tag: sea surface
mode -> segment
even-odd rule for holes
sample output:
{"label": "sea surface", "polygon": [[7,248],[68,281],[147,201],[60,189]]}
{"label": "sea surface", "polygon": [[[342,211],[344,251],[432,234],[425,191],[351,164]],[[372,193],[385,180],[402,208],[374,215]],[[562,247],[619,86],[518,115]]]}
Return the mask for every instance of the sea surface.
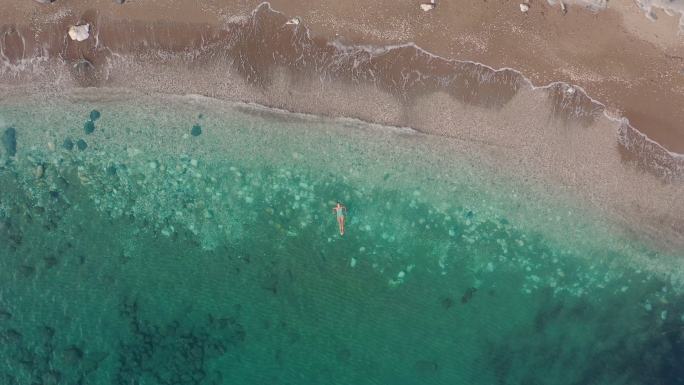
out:
{"label": "sea surface", "polygon": [[[467,143],[346,119],[333,120],[199,97],[130,94],[119,90],[87,89],[67,95],[0,102],[0,384],[163,385],[276,384],[639,384],[662,385],[684,384],[684,302],[681,273],[666,268],[681,255],[664,255],[632,238],[570,196],[550,186],[529,185],[486,164]],[[340,237],[331,207],[339,200],[349,208],[346,234]]]}

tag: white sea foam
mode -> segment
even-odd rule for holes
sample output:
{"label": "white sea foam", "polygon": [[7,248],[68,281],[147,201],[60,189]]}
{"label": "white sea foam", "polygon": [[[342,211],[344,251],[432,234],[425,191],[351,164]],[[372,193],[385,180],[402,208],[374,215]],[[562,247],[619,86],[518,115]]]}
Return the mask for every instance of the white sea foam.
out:
{"label": "white sea foam", "polygon": [[[409,47],[414,48],[421,54],[427,55],[437,59],[443,60],[454,63],[466,63],[480,66],[495,72],[511,71],[521,76],[531,89],[548,89],[558,85],[562,85],[573,90],[573,93],[579,90],[594,103],[602,107],[604,116],[608,119],[619,124],[620,128],[625,123],[629,125],[629,120],[622,116],[614,116],[610,112],[605,104],[591,97],[581,86],[564,82],[557,81],[544,85],[536,85],[520,71],[510,67],[495,68],[486,64],[469,60],[462,60],[448,59],[425,50],[414,43],[407,43],[395,45],[376,46],[368,45],[346,45],[338,41],[331,42],[338,50],[351,53],[363,50],[375,56],[381,55],[395,49],[401,49]],[[635,128],[649,143],[652,143],[671,155],[671,156],[684,159],[684,154],[675,153],[666,149],[661,145],[651,139],[640,131]]]}
{"label": "white sea foam", "polygon": [[567,0],[563,1],[559,0],[546,0],[551,6],[556,5],[560,3],[566,3],[580,5],[593,12],[597,12],[602,10],[608,7],[608,0]]}
{"label": "white sea foam", "polygon": [[684,0],[635,0],[635,2],[645,13],[648,18],[653,20],[657,19],[654,11],[656,7],[662,9],[667,15],[674,16],[678,13],[680,17],[679,24],[680,33],[684,33]]}
{"label": "white sea foam", "polygon": [[363,125],[374,129],[403,134],[419,134],[420,132],[411,127],[401,126],[392,126],[379,124],[352,117],[323,117],[319,115],[292,111],[281,108],[267,106],[260,104],[235,101],[229,101],[204,95],[196,94],[187,94],[179,96],[201,104],[205,104],[210,102],[216,105],[220,104],[237,107],[245,107],[257,111],[262,111],[287,117],[295,117],[299,119],[306,120],[313,122],[319,122],[323,120],[328,120],[355,125]]}
{"label": "white sea foam", "polygon": [[[634,0],[634,2],[640,9],[644,11],[646,17],[652,20],[656,20],[657,18],[655,11],[656,8],[661,8],[668,16],[676,16],[678,13],[680,17],[679,22],[680,33],[684,33],[684,0]],[[563,1],[559,0],[546,0],[550,5],[554,6],[560,3],[572,4],[582,6],[593,12],[598,12],[609,7],[609,3],[608,0],[567,0]]]}

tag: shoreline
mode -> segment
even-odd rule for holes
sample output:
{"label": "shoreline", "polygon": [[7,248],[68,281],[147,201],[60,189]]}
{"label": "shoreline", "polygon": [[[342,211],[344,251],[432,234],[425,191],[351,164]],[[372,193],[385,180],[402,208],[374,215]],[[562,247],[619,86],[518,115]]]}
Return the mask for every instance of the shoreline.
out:
{"label": "shoreline", "polygon": [[[514,68],[537,85],[558,82],[578,85],[615,114],[627,117],[633,126],[664,148],[673,153],[684,153],[684,111],[676,107],[684,104],[684,59],[677,59],[684,57],[684,33],[678,33],[674,16],[660,17],[656,23],[643,16],[644,10],[635,5],[607,4],[605,9],[591,12],[580,5],[569,4],[567,14],[561,15],[557,4],[553,6],[543,1],[532,3],[531,11],[523,14],[509,3],[476,5],[459,1],[443,4],[432,12],[421,12],[412,4],[388,5],[389,0],[384,0],[370,8],[362,26],[351,16],[358,13],[357,0],[352,0],[346,5],[336,5],[326,0],[315,8],[305,8],[297,1],[249,2],[237,5],[220,0],[210,0],[202,8],[193,8],[179,0],[173,0],[165,7],[149,3],[127,2],[122,5],[103,0],[92,2],[77,0],[66,3],[58,1],[48,6],[15,0],[10,0],[7,16],[0,17],[0,32],[5,32],[5,44],[14,29],[27,27],[45,38],[45,30],[53,27],[46,47],[63,45],[67,27],[79,20],[92,22],[95,42],[74,43],[66,49],[54,52],[68,61],[70,56],[79,55],[100,57],[93,64],[102,59],[96,51],[108,50],[115,55],[118,49],[103,44],[98,38],[100,22],[108,24],[124,21],[147,25],[136,29],[137,39],[149,40],[151,50],[157,45],[175,51],[191,48],[195,41],[170,30],[175,22],[182,29],[203,29],[204,33],[227,28],[228,24],[243,18],[259,6],[267,3],[283,15],[298,16],[312,33],[314,39],[320,38],[361,47],[368,44],[388,47],[404,44],[408,39],[425,51],[446,59],[484,63],[491,68]],[[407,13],[414,14],[415,20],[406,19],[406,28],[414,34],[402,41],[392,34],[376,33],[369,29],[368,21],[372,19],[378,31],[391,31],[391,23],[408,17]],[[601,50],[589,53],[586,46],[565,32],[567,28],[574,32],[586,30],[598,36],[607,35],[595,42]],[[482,35],[492,40],[476,49],[462,47],[457,50],[452,46],[468,36]],[[468,16],[491,21],[486,27],[474,26]],[[531,37],[499,42],[495,36],[517,37],[521,34]],[[434,33],[438,27],[444,29],[444,33],[436,34],[437,39],[427,39],[427,33]],[[531,50],[536,53],[526,59],[519,54]],[[13,61],[5,45],[5,63]],[[614,45],[623,44],[622,53],[614,52]],[[550,37],[538,36],[544,29]],[[383,10],[385,16],[376,15],[379,9]],[[26,35],[25,49],[31,39]],[[455,28],[455,33],[445,34]],[[617,27],[606,23],[617,23]]]}
{"label": "shoreline", "polygon": [[[431,154],[439,158],[450,159],[454,150],[459,151],[457,156],[481,168],[480,172],[490,173],[493,186],[511,186],[513,194],[529,197],[529,202],[542,197],[546,200],[568,205],[574,215],[590,215],[596,218],[582,220],[602,223],[608,227],[603,230],[629,242],[629,253],[635,261],[655,273],[667,275],[669,269],[681,270],[678,263],[666,265],[662,262],[677,262],[666,258],[651,259],[650,253],[644,254],[637,249],[643,246],[664,257],[680,255],[684,250],[680,236],[663,232],[662,222],[658,228],[649,229],[653,213],[635,213],[601,203],[585,195],[593,191],[579,191],[563,184],[549,184],[548,175],[532,179],[530,172],[539,172],[532,167],[521,173],[502,163],[509,161],[490,151],[497,148],[496,144],[474,141],[457,137],[445,137],[440,141],[439,136],[406,127],[389,126],[360,119],[340,116],[327,116],[287,110],[251,102],[234,101],[193,94],[180,95],[176,94],[152,93],[131,89],[74,88],[61,95],[67,99],[61,101],[53,95],[23,93],[24,98],[0,101],[0,105],[29,105],[37,100],[39,108],[45,108],[40,103],[45,102],[49,105],[74,104],[87,103],[125,105],[129,97],[148,99],[154,103],[167,99],[173,103],[186,103],[200,107],[207,103],[208,108],[224,114],[225,107],[247,115],[252,115],[259,119],[283,121],[288,124],[300,119],[307,125],[324,124],[329,121],[343,124],[350,123],[351,130],[360,125],[363,130],[370,128],[375,136],[385,130],[390,135],[409,136],[400,141],[410,140],[413,135],[418,135],[418,147],[425,147],[425,153],[437,151],[442,156]],[[675,205],[671,209],[675,218],[682,208]],[[575,241],[591,244],[591,239]],[[618,244],[612,244],[612,249],[622,249]],[[446,160],[442,170],[449,170]],[[560,238],[549,238],[560,243]],[[536,229],[535,225],[527,224],[532,229]],[[510,213],[513,219],[518,214]],[[5,119],[5,124],[13,124]],[[413,152],[421,151],[414,147]],[[20,136],[22,130],[18,125]],[[536,220],[544,222],[541,217]],[[431,147],[428,142],[436,145]],[[104,93],[99,90],[110,91]]]}
{"label": "shoreline", "polygon": [[[449,62],[456,63],[467,63],[491,70],[495,73],[507,71],[511,71],[517,74],[534,89],[548,89],[558,85],[566,85],[571,86],[577,89],[584,95],[590,99],[591,103],[598,105],[604,109],[604,114],[609,118],[618,121],[624,119],[628,119],[628,124],[632,126],[627,131],[637,131],[645,137],[650,146],[660,147],[662,151],[672,157],[676,154],[684,154],[684,151],[679,152],[671,148],[680,148],[679,142],[662,142],[657,139],[658,135],[652,136],[650,131],[655,128],[648,125],[639,125],[634,122],[629,120],[629,114],[612,107],[613,101],[603,99],[597,95],[591,95],[582,84],[572,83],[562,80],[553,80],[549,82],[536,83],[534,77],[526,74],[524,70],[508,66],[498,67],[474,60],[460,59],[449,58],[430,51],[413,42],[398,44],[387,44],[378,46],[370,44],[365,44],[347,45],[337,38],[327,42],[337,48],[342,50],[346,49],[353,50],[366,50],[372,54],[373,51],[378,52],[387,52],[394,49],[411,48],[423,54]],[[69,53],[70,49],[55,52],[61,61],[78,65],[83,65],[87,68],[79,68],[77,72],[96,70],[98,69],[86,67],[97,67],[110,65],[106,62],[111,59],[109,56],[119,56],[116,50],[106,45],[102,46],[99,37],[99,31],[97,30],[92,33],[95,39],[94,45],[88,42],[80,43],[80,47],[75,54],[82,57],[81,62],[75,63],[68,57],[75,55]],[[45,52],[29,59],[24,58],[27,44],[22,35],[22,48],[21,59],[12,65],[12,53],[7,42],[9,34],[16,33],[19,26],[0,27],[5,30],[5,36],[0,40],[4,40],[4,44],[2,48],[2,61],[3,67],[0,67],[0,82],[11,82],[18,76],[22,76],[21,72],[26,66],[30,67],[33,60],[44,61],[50,61],[50,55],[45,56]],[[286,17],[283,12],[275,10],[269,2],[264,2],[251,12],[252,19],[256,11],[265,6],[271,11]],[[95,10],[88,10],[84,15],[89,15],[84,19],[102,20],[102,16],[98,15]],[[185,39],[190,45],[184,47],[183,42],[174,49],[172,48],[170,52],[176,51],[178,52],[192,47],[192,39],[189,40]],[[241,19],[249,16],[233,16],[228,19],[239,24]],[[315,40],[311,35],[311,27],[304,27],[308,38]],[[93,83],[92,80],[82,79],[76,79],[77,82]],[[41,80],[34,78],[29,74],[25,81],[29,81]],[[68,39],[65,37],[62,43],[69,45]],[[102,50],[109,51],[109,54],[102,55]],[[161,40],[157,43],[163,45],[171,42],[164,43]],[[208,26],[200,27],[200,29],[207,30]],[[684,137],[683,135],[682,148],[684,150]],[[87,59],[86,56],[93,56],[93,59]],[[115,19],[111,19],[111,23],[116,23]],[[61,27],[56,30],[62,29],[66,30],[66,27]],[[684,76],[684,65],[681,72]],[[60,16],[62,19],[68,12]],[[72,45],[79,46],[75,41]],[[78,78],[80,74],[73,74]],[[60,23],[65,26],[69,23]],[[684,88],[681,95],[684,97]],[[96,84],[83,84],[86,85],[98,85]],[[36,32],[40,33],[40,27]],[[90,55],[86,54],[90,49]],[[57,49],[59,47],[54,47],[53,50]],[[99,28],[96,24],[94,28]],[[544,85],[534,85],[536,84],[546,84]],[[56,41],[52,39],[53,44]],[[174,36],[172,34],[167,37]],[[96,79],[95,83],[99,83]]]}
{"label": "shoreline", "polygon": [[[449,198],[450,194],[458,194],[457,202],[477,213],[477,221],[506,217],[515,227],[533,234],[539,233],[557,247],[585,251],[579,255],[590,259],[598,249],[624,253],[626,267],[646,270],[657,275],[683,282],[681,259],[667,250],[667,245],[652,243],[633,227],[626,227],[612,214],[607,217],[593,210],[593,205],[562,186],[523,181],[508,169],[502,170],[482,144],[378,125],[348,118],[332,118],[286,111],[265,106],[192,95],[152,94],[126,89],[108,89],[104,94],[97,88],[72,90],[58,99],[35,95],[0,104],[0,110],[9,111],[1,116],[7,123],[15,116],[19,144],[16,165],[30,176],[41,158],[44,164],[61,164],[60,157],[92,158],[93,164],[120,164],[134,172],[133,166],[147,170],[149,161],[165,163],[161,159],[182,159],[221,160],[224,150],[233,155],[233,161],[250,166],[250,153],[240,155],[239,148],[245,148],[241,134],[235,136],[222,134],[220,130],[227,115],[236,121],[247,120],[238,127],[249,127],[263,133],[253,135],[270,137],[268,142],[280,142],[279,135],[294,141],[294,147],[268,156],[267,164],[299,165],[314,170],[320,165],[328,163],[331,151],[319,151],[313,158],[289,157],[291,150],[300,155],[308,150],[297,149],[308,137],[323,147],[330,146],[326,137],[352,137],[350,144],[361,159],[382,155],[375,161],[387,165],[360,173],[356,170],[344,178],[347,182],[370,188],[377,182],[384,182],[383,174],[401,175],[394,186],[405,191],[420,190],[419,198],[440,204],[435,207],[448,213],[455,209]],[[106,134],[88,137],[88,151],[71,155],[56,149],[47,142],[59,144],[64,136],[69,137],[80,131],[79,121],[93,107],[104,114],[98,130]],[[144,120],[148,113],[173,109],[174,114],[161,114],[163,120],[172,119],[155,131],[135,130],[133,135],[168,139],[159,147],[152,141],[132,141],[131,132],[117,134],[115,129],[122,116],[131,116],[131,123]],[[204,116],[200,119],[211,143],[191,145],[184,136],[198,112]],[[31,110],[40,111],[35,121],[19,123]],[[403,156],[411,160],[408,170],[394,160]],[[283,123],[283,131],[273,135],[262,135]],[[335,175],[344,174],[344,166],[336,166]],[[565,222],[573,224],[572,228],[562,229]],[[269,121],[280,122],[271,127]],[[99,200],[106,201],[106,193]]]}
{"label": "shoreline", "polygon": [[[234,19],[218,28],[210,24],[158,23],[151,26],[134,20],[124,21],[87,11],[83,20],[93,24],[92,37],[81,43],[59,38],[72,19],[51,24],[51,30],[35,30],[37,41],[51,42],[52,52],[42,53],[34,63],[18,72],[0,72],[0,86],[34,89],[49,98],[50,92],[79,87],[116,88],[171,94],[198,94],[223,100],[253,103],[289,111],[331,117],[348,117],[382,125],[410,127],[423,133],[486,145],[484,151],[494,164],[520,176],[520,180],[554,184],[585,199],[592,208],[611,216],[650,240],[665,239],[668,250],[684,251],[684,204],[681,199],[684,159],[613,117],[616,111],[584,93],[584,87],[556,81],[539,87],[520,70],[445,58],[412,44],[366,49],[368,45],[346,45],[340,40],[328,41],[303,25],[287,26],[285,14],[263,5],[248,16]],[[22,53],[33,46],[24,40]],[[19,64],[24,66],[33,59],[20,59]]]}

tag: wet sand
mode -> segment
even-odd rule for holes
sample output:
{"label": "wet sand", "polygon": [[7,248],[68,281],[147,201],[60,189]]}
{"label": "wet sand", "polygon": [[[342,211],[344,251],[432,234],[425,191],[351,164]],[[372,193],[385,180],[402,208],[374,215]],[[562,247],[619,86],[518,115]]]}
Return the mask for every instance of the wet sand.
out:
{"label": "wet sand", "polygon": [[[635,127],[671,151],[684,153],[684,51],[684,34],[678,32],[678,18],[656,9],[657,22],[649,21],[640,9],[628,1],[610,3],[609,8],[598,12],[591,12],[579,6],[569,5],[567,14],[543,1],[533,1],[527,14],[520,13],[517,1],[443,1],[435,10],[426,13],[419,10],[417,1],[398,2],[387,0],[369,3],[356,0],[343,2],[327,1],[318,2],[314,8],[304,1],[277,0],[270,2],[275,9],[289,15],[298,15],[314,34],[328,39],[338,37],[349,43],[380,44],[398,44],[411,41],[430,52],[447,58],[482,62],[495,68],[510,67],[519,70],[537,85],[545,85],[555,81],[564,81],[579,85],[617,114],[626,116]],[[0,18],[1,25],[25,24],[28,20],[35,29],[43,29],[62,14],[65,20],[76,20],[89,10],[107,18],[155,22],[206,23],[214,26],[223,24],[235,15],[246,14],[258,5],[259,1],[247,1],[236,4],[222,0],[205,1],[200,8],[183,1],[130,1],[122,6],[103,0],[93,2],[75,1],[58,1],[49,6],[27,1],[11,0]]]}
{"label": "wet sand", "polygon": [[[275,1],[252,12],[258,3],[225,4],[216,0],[197,8],[178,1],[113,3],[73,1],[44,6],[12,0],[9,11],[0,17],[3,32],[1,82],[4,100],[30,89],[50,95],[50,90],[87,86],[118,87],[178,94],[194,93],[223,99],[253,102],[287,110],[334,116],[347,116],[384,124],[413,127],[419,131],[459,139],[483,149],[494,166],[527,180],[553,184],[576,194],[641,237],[654,241],[670,251],[684,251],[684,204],[681,199],[684,158],[666,150],[684,152],[684,98],[682,65],[675,64],[684,54],[674,18],[651,25],[648,19],[631,18],[630,8],[618,7],[594,13],[572,6],[565,15],[543,2],[533,2],[530,12],[522,15],[516,2],[443,2],[432,12],[422,13],[415,2],[395,3],[325,2],[311,10],[299,1]],[[79,43],[65,37],[69,25],[86,22],[94,26],[89,39]],[[293,15],[302,17],[300,26],[284,24]],[[414,40],[417,45],[385,46]],[[625,115],[632,122],[611,120]]]}

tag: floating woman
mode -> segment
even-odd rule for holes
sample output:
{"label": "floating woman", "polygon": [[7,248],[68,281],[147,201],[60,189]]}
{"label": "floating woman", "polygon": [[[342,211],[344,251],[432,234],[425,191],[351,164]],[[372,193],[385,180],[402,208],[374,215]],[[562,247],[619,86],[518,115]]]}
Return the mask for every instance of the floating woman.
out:
{"label": "floating woman", "polygon": [[347,208],[338,201],[335,207],[333,207],[333,211],[336,215],[340,233],[341,236],[344,235],[344,231],[345,217],[347,212]]}

